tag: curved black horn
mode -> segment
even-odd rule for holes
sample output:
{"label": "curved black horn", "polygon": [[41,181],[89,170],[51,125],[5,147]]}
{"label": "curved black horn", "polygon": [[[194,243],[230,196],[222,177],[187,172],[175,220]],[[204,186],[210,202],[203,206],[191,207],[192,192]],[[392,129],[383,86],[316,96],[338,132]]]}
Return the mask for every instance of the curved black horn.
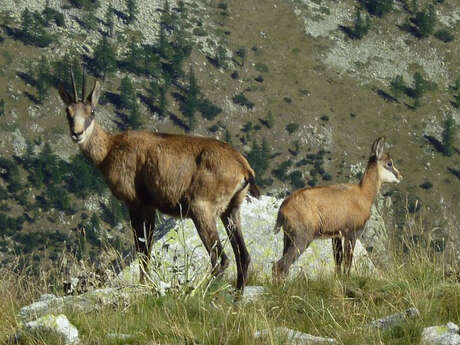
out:
{"label": "curved black horn", "polygon": [[83,64],[82,69],[82,101],[84,101],[86,96],[85,85],[86,84],[85,79],[85,67]]}
{"label": "curved black horn", "polygon": [[78,102],[78,97],[76,88],[74,75],[72,65],[70,68],[71,78],[71,80],[73,88],[74,100],[75,103]]}

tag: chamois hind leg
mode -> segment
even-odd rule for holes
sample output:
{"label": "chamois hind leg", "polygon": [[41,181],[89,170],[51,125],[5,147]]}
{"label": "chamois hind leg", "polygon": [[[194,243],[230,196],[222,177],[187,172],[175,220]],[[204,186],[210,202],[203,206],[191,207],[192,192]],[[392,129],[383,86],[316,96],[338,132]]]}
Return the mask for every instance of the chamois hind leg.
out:
{"label": "chamois hind leg", "polygon": [[345,237],[344,242],[345,240],[344,247],[344,274],[348,276],[349,276],[351,268],[353,256],[353,252],[355,247],[356,241],[356,236],[354,233],[350,233],[349,235]]}
{"label": "chamois hind leg", "polygon": [[134,240],[137,253],[141,254],[140,259],[140,283],[145,283],[145,275],[148,274],[148,266],[150,259],[153,238],[153,234],[155,227],[155,214],[154,210],[151,210],[140,208],[129,208],[131,223],[133,228]]}
{"label": "chamois hind leg", "polygon": [[332,238],[332,243],[334,258],[335,260],[336,274],[339,275],[341,274],[341,267],[343,259],[342,238],[343,237],[334,237],[336,238]]}
{"label": "chamois hind leg", "polygon": [[[199,209],[195,208],[192,212],[192,216],[191,217],[194,223],[198,233],[210,257],[213,275],[218,277],[228,265],[228,259],[223,250],[223,247],[219,238],[216,226],[216,218],[207,211],[205,206]],[[221,258],[221,262],[227,266],[221,266],[218,262],[219,257]]]}
{"label": "chamois hind leg", "polygon": [[284,244],[283,255],[279,261],[274,264],[273,269],[274,280],[276,281],[282,279],[284,279],[287,275],[290,267],[300,256],[308,247],[312,240],[307,234],[297,234],[293,231],[289,231],[289,232],[285,230],[284,237]]}
{"label": "chamois hind leg", "polygon": [[[247,282],[248,274],[248,269],[250,261],[250,256],[247,250],[244,240],[241,228],[240,215],[240,206],[245,194],[244,192],[239,192],[234,196],[226,210],[221,216],[221,218],[231,243],[234,254],[237,267],[237,290],[243,290]],[[222,261],[222,267],[224,264]]]}

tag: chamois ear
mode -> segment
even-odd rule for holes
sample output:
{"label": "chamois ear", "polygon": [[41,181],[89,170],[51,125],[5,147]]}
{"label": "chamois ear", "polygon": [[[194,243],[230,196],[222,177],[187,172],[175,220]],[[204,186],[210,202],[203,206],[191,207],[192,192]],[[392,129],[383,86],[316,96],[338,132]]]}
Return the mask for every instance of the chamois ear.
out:
{"label": "chamois ear", "polygon": [[64,84],[60,83],[58,87],[59,94],[62,100],[67,106],[73,103],[74,103],[73,97],[68,93],[64,86]]}
{"label": "chamois ear", "polygon": [[100,97],[101,85],[99,81],[97,80],[95,80],[93,89],[92,90],[88,96],[86,101],[90,103],[92,108],[95,108],[98,103],[99,97]]}
{"label": "chamois ear", "polygon": [[372,148],[371,155],[375,155],[377,159],[382,159],[383,157],[384,148],[385,144],[385,137],[383,136],[384,137],[380,137],[374,141]]}

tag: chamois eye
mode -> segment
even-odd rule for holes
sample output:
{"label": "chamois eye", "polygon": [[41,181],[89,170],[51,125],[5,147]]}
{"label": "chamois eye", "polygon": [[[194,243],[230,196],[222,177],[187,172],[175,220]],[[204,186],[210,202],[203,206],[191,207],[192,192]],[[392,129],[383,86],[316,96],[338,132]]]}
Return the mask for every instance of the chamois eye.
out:
{"label": "chamois eye", "polygon": [[386,165],[387,165],[388,168],[391,168],[393,164],[392,165],[392,161],[388,161]]}

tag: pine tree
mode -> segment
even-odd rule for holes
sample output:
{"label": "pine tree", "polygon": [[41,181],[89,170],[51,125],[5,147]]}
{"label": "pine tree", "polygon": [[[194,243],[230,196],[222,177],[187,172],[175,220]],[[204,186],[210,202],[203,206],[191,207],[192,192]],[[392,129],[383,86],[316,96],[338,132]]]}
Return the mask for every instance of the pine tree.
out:
{"label": "pine tree", "polygon": [[114,22],[113,18],[114,10],[113,6],[110,4],[107,8],[105,15],[105,25],[106,25],[108,29],[108,33],[109,37],[113,37]]}
{"label": "pine tree", "polygon": [[138,13],[138,8],[136,0],[127,0],[128,18],[128,23],[130,24],[134,22]]}
{"label": "pine tree", "polygon": [[3,98],[1,99],[0,100],[0,116],[4,115],[5,113],[5,102]]}
{"label": "pine tree", "polygon": [[159,113],[161,117],[165,117],[169,103],[168,105],[167,93],[169,88],[170,87],[166,84],[164,84],[160,86],[158,92],[159,90],[158,105]]}
{"label": "pine tree", "polygon": [[397,75],[391,82],[391,89],[394,96],[394,97],[398,98],[399,97],[404,93],[406,92],[407,87],[402,76],[403,75]]}
{"label": "pine tree", "polygon": [[370,25],[370,21],[369,16],[365,16],[365,18],[363,21],[363,17],[359,8],[357,8],[356,15],[352,32],[354,38],[360,39],[367,35],[369,30]]}
{"label": "pine tree", "polygon": [[436,15],[435,11],[434,6],[430,4],[422,11],[417,12],[414,21],[418,29],[419,33],[422,38],[427,37],[433,33],[436,22]]}
{"label": "pine tree", "polygon": [[128,76],[126,76],[122,79],[120,87],[120,104],[121,108],[128,109],[132,109],[133,107],[133,101],[135,104],[135,91],[132,83]]}
{"label": "pine tree", "polygon": [[95,72],[102,75],[103,80],[109,74],[116,70],[117,63],[115,53],[113,48],[105,35],[102,39],[99,43],[94,52],[94,58],[92,66]]}
{"label": "pine tree", "polygon": [[455,151],[455,147],[456,127],[455,119],[450,115],[444,122],[444,127],[442,135],[442,140],[443,154],[446,156],[452,156]]}
{"label": "pine tree", "polygon": [[128,125],[130,128],[135,130],[141,127],[142,123],[141,116],[140,114],[138,105],[135,99],[133,99],[130,107],[128,119]]}
{"label": "pine tree", "polygon": [[191,66],[189,73],[189,83],[183,106],[183,112],[184,116],[188,119],[189,130],[193,130],[195,126],[196,119],[195,118],[195,114],[198,108],[200,91],[197,82],[197,81],[193,70]]}

